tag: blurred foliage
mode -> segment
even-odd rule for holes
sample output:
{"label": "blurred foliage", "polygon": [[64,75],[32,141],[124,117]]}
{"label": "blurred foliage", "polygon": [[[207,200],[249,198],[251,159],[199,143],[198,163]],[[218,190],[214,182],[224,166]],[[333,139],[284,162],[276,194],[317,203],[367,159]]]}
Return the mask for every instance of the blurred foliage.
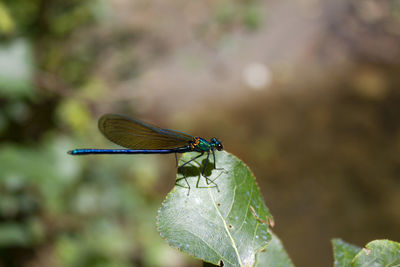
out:
{"label": "blurred foliage", "polygon": [[[92,160],[78,161],[74,158],[65,156],[65,152],[72,144],[66,140],[50,138],[43,147],[24,148],[13,145],[1,145],[0,150],[0,159],[2,163],[0,191],[0,250],[1,260],[6,266],[21,265],[24,259],[9,253],[17,248],[22,248],[36,254],[43,246],[50,245],[54,246],[53,260],[64,266],[129,266],[141,263],[150,266],[163,266],[164,259],[159,251],[167,249],[154,230],[154,225],[148,225],[148,221],[154,221],[157,207],[161,200],[151,196],[150,190],[131,178],[144,173],[140,170],[148,167],[142,163],[136,164],[126,158],[119,161],[109,161],[104,157],[96,168],[91,168]],[[136,253],[142,249],[148,250],[145,258]],[[123,166],[132,166],[128,174]]]}
{"label": "blurred foliage", "polygon": [[400,265],[400,243],[393,241],[385,239],[386,240],[376,240],[372,241],[365,245],[365,249],[364,249],[358,253],[349,266],[355,266],[359,267],[364,266],[391,266],[395,267]]}
{"label": "blurred foliage", "polygon": [[[96,123],[88,104],[102,91],[102,84],[90,74],[98,56],[92,38],[81,40],[80,35],[85,34],[85,28],[96,22],[101,13],[101,1],[86,0],[82,1],[8,0],[0,2],[0,266],[26,266],[32,264],[39,266],[177,266],[183,258],[165,244],[155,230],[156,209],[162,200],[153,191],[159,170],[157,161],[119,157],[117,161],[110,161],[105,158],[73,158],[65,152],[80,143],[96,143],[96,138],[87,135],[89,131],[95,132]],[[58,130],[63,128],[71,129],[76,135],[69,138],[62,136]],[[146,182],[136,177],[145,177]]]}
{"label": "blurred foliage", "polygon": [[21,39],[16,39],[0,46],[0,97],[3,96],[9,98],[28,98],[33,96],[34,87],[32,82],[33,78],[33,65],[32,50],[28,41]]}
{"label": "blurred foliage", "polygon": [[361,251],[361,248],[351,244],[349,244],[344,241],[340,239],[334,239],[330,242],[332,242],[334,257],[334,266],[337,267],[342,267],[349,266],[351,261],[352,261],[357,254]]}
{"label": "blurred foliage", "polygon": [[3,35],[7,35],[11,33],[15,30],[15,26],[14,21],[11,17],[9,12],[5,5],[2,3],[0,3],[0,31]]}
{"label": "blurred foliage", "polygon": [[339,238],[332,240],[334,255],[334,266],[337,267],[362,266],[399,266],[400,262],[400,243],[388,240],[376,240],[372,241],[365,245],[365,248],[361,248],[345,242]]}

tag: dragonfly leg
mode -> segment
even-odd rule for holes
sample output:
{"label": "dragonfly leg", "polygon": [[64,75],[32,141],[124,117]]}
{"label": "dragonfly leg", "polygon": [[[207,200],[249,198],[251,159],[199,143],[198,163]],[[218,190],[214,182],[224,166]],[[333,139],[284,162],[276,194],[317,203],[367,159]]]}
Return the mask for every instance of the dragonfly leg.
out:
{"label": "dragonfly leg", "polygon": [[[175,184],[180,187],[185,188],[189,189],[188,190],[188,194],[189,196],[190,188],[191,188],[186,178],[187,177],[182,177],[184,178],[180,178],[176,179],[176,183]],[[185,181],[187,185],[187,186],[182,185],[179,183],[181,180],[185,180]]]}
{"label": "dragonfly leg", "polygon": [[207,156],[204,164],[202,170],[201,175],[205,177],[204,174],[206,167],[206,166],[209,161],[210,152],[207,152]]}
{"label": "dragonfly leg", "polygon": [[[187,186],[188,190],[187,196],[188,195],[189,195],[190,190],[190,186],[187,180],[187,178],[185,174],[184,175],[183,170],[182,168],[186,165],[200,157],[204,154],[204,152],[200,154],[188,161],[184,163],[180,166],[179,165],[178,170],[182,171],[184,177],[179,179],[177,179],[177,182],[183,179],[184,179],[188,187]],[[175,154],[176,156],[176,153]]]}
{"label": "dragonfly leg", "polygon": [[195,157],[188,161],[184,163],[180,166],[177,168],[180,170],[182,170],[183,167],[189,163],[195,160],[200,157],[205,153],[203,152],[201,153]]}
{"label": "dragonfly leg", "polygon": [[216,159],[214,150],[212,150],[213,158],[214,165],[214,169],[216,169]]}
{"label": "dragonfly leg", "polygon": [[176,163],[176,167],[178,167],[178,160],[177,153],[173,153],[175,154]]}
{"label": "dragonfly leg", "polygon": [[212,187],[206,186],[200,186],[198,185],[200,180],[200,178],[199,176],[196,184],[196,188],[213,188],[215,187],[219,193],[220,191],[218,185],[216,184],[214,180],[212,180],[207,177],[205,177],[207,185],[213,184],[213,186]]}
{"label": "dragonfly leg", "polygon": [[[204,164],[202,169],[201,176],[205,177],[207,185],[211,184],[209,182],[210,179],[204,175],[205,169],[207,164],[209,160],[209,158],[210,152],[207,152],[207,157]],[[200,188],[199,187],[200,176],[199,176],[196,183],[196,188]]]}
{"label": "dragonfly leg", "polygon": [[[215,181],[208,178],[208,177],[204,175],[205,170],[207,163],[208,165],[209,160],[210,152],[208,152],[207,157],[204,164],[202,171],[202,173],[201,173],[204,178],[205,176],[207,186],[208,185],[212,184],[216,187],[218,192],[219,192],[219,190],[218,185],[214,182]],[[200,178],[200,176],[196,184],[196,187],[200,187],[198,185]],[[214,156],[215,158],[215,155]]]}
{"label": "dragonfly leg", "polygon": [[216,168],[216,161],[215,152],[213,149],[212,151],[214,163],[214,169],[217,170],[226,170],[223,168]]}
{"label": "dragonfly leg", "polygon": [[[205,178],[207,185],[213,184],[213,187],[216,187],[219,193],[219,189],[218,186],[215,182],[204,175],[204,174],[207,164],[209,161],[210,152],[208,152],[207,157],[204,164],[202,168],[201,175],[199,175],[199,176],[196,183],[196,188],[207,188],[209,187],[205,187],[199,186],[199,183],[202,175]],[[184,163],[180,166],[179,165],[178,170],[182,171],[182,172],[184,176],[183,178],[177,179],[177,181],[184,179],[187,185],[188,191],[187,195],[189,195],[190,189],[191,188],[187,180],[187,178],[185,174],[183,172],[183,167],[191,162],[204,155],[205,152],[203,152],[198,155],[190,160]]]}
{"label": "dragonfly leg", "polygon": [[[187,188],[188,189],[187,194],[187,196],[189,196],[191,187],[190,188],[190,184],[189,184],[186,176],[184,176],[184,177],[176,179],[175,185],[183,188]],[[179,182],[182,180],[184,180],[187,186],[181,185]]]}
{"label": "dragonfly leg", "polygon": [[186,177],[184,177],[184,179],[188,187],[187,197],[188,195],[189,197],[190,190],[191,188],[189,183],[188,182]]}

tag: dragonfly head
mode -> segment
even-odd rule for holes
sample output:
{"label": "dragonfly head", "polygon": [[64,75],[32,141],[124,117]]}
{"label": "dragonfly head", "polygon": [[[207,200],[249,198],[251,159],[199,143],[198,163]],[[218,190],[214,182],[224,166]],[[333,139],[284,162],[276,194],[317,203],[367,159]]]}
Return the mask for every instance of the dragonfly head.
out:
{"label": "dragonfly head", "polygon": [[217,139],[216,138],[212,138],[211,141],[211,143],[213,146],[215,148],[219,151],[223,150],[223,146],[221,142]]}

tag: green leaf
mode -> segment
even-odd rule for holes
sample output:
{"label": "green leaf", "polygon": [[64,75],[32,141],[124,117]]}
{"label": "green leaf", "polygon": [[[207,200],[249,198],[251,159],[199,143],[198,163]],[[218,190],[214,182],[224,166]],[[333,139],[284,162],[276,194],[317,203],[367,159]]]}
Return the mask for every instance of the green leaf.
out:
{"label": "green leaf", "polygon": [[[159,210],[158,221],[158,229],[162,237],[172,246],[195,257],[214,264],[219,264],[222,260],[225,266],[251,266],[255,264],[256,253],[264,249],[272,239],[268,231],[267,222],[273,219],[264,203],[261,196],[253,174],[245,164],[229,153],[216,151],[216,165],[217,169],[213,169],[213,163],[208,163],[204,174],[212,181],[208,186],[205,178],[200,175],[202,167],[206,160],[204,156],[185,166],[182,172],[186,174],[186,180],[179,176],[177,180],[177,184],[169,194]],[[180,165],[192,158],[194,153],[186,153],[180,161]],[[197,181],[199,187],[195,188]]]}
{"label": "green leaf", "polygon": [[375,266],[396,267],[400,266],[400,243],[388,240],[376,240],[367,244],[365,248],[360,251],[351,263],[351,266]]}
{"label": "green leaf", "polygon": [[292,262],[284,248],[279,238],[271,231],[270,232],[272,236],[272,240],[268,245],[264,251],[258,254],[257,261],[257,266],[264,267],[294,267],[293,263]]}
{"label": "green leaf", "polygon": [[337,267],[342,267],[349,266],[350,263],[356,255],[360,252],[361,248],[357,246],[347,243],[340,239],[332,239],[333,250],[334,254],[334,266]]}

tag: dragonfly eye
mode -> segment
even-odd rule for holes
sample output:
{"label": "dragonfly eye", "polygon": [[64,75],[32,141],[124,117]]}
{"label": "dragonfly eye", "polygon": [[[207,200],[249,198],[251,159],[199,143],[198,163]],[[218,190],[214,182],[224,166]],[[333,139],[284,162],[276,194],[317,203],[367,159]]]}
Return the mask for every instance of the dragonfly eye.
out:
{"label": "dragonfly eye", "polygon": [[223,150],[223,146],[222,143],[218,143],[216,146],[216,149],[219,151]]}

